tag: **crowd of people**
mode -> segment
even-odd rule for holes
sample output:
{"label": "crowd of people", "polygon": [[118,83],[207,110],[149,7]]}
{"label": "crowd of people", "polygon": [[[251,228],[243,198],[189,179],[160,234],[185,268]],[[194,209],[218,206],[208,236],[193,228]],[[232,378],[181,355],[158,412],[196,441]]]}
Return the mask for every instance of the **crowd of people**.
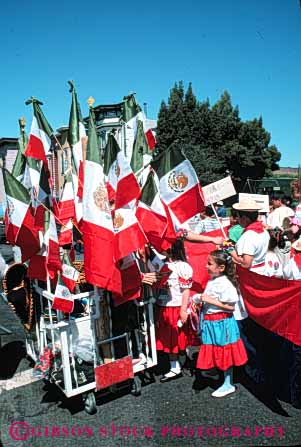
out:
{"label": "crowd of people", "polygon": [[199,350],[196,366],[202,371],[204,376],[214,368],[224,372],[224,380],[223,385],[212,393],[212,397],[222,397],[234,392],[233,377],[233,367],[243,365],[247,362],[247,354],[241,336],[239,322],[247,316],[237,279],[237,267],[249,270],[260,275],[297,280],[301,278],[301,203],[294,209],[287,205],[287,199],[275,195],[271,200],[270,213],[261,213],[261,207],[253,199],[248,197],[234,204],[231,211],[231,224],[228,230],[229,240],[223,244],[223,236],[212,236],[210,232],[219,228],[218,218],[211,207],[207,206],[198,223],[194,222],[193,231],[183,230],[183,239],[195,242],[212,242],[220,247],[209,254],[206,266],[209,280],[203,293],[193,295],[189,292],[192,282],[193,272],[185,253],[184,246],[179,239],[165,254],[170,273],[164,289],[158,291],[157,303],[159,310],[156,335],[157,341],[157,349],[169,354],[170,362],[170,370],[161,378],[162,382],[172,380],[182,375],[180,360],[182,353],[195,343],[195,335],[191,329],[191,314],[195,312],[199,313],[200,323],[198,324]]}

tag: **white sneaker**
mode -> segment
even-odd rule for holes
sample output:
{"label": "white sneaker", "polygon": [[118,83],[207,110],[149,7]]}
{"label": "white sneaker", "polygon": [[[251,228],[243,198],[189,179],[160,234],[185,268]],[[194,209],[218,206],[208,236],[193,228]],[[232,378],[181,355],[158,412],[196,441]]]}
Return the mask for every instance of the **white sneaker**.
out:
{"label": "white sneaker", "polygon": [[222,390],[218,389],[214,391],[211,395],[213,397],[215,397],[220,398],[218,397],[223,397],[234,392],[235,392],[236,388],[233,386],[230,387],[225,390]]}

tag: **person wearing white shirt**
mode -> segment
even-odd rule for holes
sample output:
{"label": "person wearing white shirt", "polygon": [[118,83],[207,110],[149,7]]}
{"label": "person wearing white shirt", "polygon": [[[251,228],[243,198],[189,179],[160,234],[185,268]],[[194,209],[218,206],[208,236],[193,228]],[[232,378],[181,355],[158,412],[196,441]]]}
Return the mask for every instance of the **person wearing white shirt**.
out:
{"label": "person wearing white shirt", "polygon": [[268,249],[270,237],[268,232],[264,228],[262,222],[258,221],[258,213],[260,206],[254,200],[247,198],[233,205],[233,208],[238,211],[238,222],[245,230],[235,245],[235,249],[231,254],[233,258],[234,262],[251,271],[253,271],[259,274],[265,274],[265,259]]}
{"label": "person wearing white shirt", "polygon": [[274,208],[274,209],[269,215],[267,219],[267,225],[271,228],[277,228],[275,227],[282,228],[283,226],[283,222],[286,217],[293,217],[295,214],[294,210],[287,206],[286,206],[284,198],[282,198],[279,196],[274,196],[272,199],[272,204]]}

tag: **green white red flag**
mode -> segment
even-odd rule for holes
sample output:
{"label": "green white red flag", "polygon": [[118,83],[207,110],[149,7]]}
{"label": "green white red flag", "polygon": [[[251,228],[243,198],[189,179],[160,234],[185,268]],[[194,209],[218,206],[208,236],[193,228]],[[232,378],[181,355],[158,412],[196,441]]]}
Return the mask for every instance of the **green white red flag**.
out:
{"label": "green white red flag", "polygon": [[16,158],[14,162],[12,170],[12,174],[17,180],[21,182],[23,181],[26,164],[26,157],[24,156],[24,152],[27,145],[28,139],[24,129],[24,120],[20,119],[19,121],[20,129],[20,138],[19,136],[17,147],[18,145],[18,150]]}
{"label": "green white red flag", "polygon": [[113,247],[114,233],[113,224],[107,190],[105,184],[103,169],[101,162],[93,110],[90,107],[87,152],[84,167],[84,173],[85,179],[83,193],[83,222],[81,227],[83,234],[84,248],[84,264],[86,280],[90,283],[99,287],[111,290],[111,278],[114,265],[113,256]]}
{"label": "green white red flag", "polygon": [[114,239],[114,259],[117,261],[125,257],[136,250],[144,246],[148,242],[147,238],[140,225],[135,215],[136,209],[136,202],[135,200],[121,208],[115,209],[113,213],[113,220],[115,236]]}
{"label": "green white red flag", "polygon": [[26,188],[14,177],[5,168],[2,171],[7,204],[5,218],[6,236],[7,240],[10,244],[20,246],[22,253],[22,261],[24,262],[40,249],[40,245],[37,231],[34,226],[34,220],[33,211],[30,205],[31,198]]}
{"label": "green white red flag", "polygon": [[137,172],[141,171],[143,167],[147,165],[151,161],[152,157],[152,153],[149,148],[143,127],[143,122],[139,119],[137,126],[136,136],[135,137],[131,159],[131,166],[133,171],[137,176]]}
{"label": "green white red flag", "polygon": [[140,187],[130,165],[126,159],[117,142],[114,136],[110,133],[105,150],[104,163],[104,172],[107,177],[107,186],[110,200],[114,198],[115,204],[115,208],[120,208],[127,204],[133,200],[138,198],[140,194]]}
{"label": "green white red flag", "polygon": [[29,99],[31,100],[26,101],[26,105],[32,103],[33,107],[33,119],[30,132],[29,140],[27,146],[25,150],[25,156],[35,158],[47,162],[47,157],[50,152],[51,142],[51,138],[53,131],[42,111],[41,107],[40,107],[43,103],[34,98]]}
{"label": "green white red flag", "polygon": [[51,209],[53,204],[53,200],[51,196],[51,183],[50,174],[47,163],[42,163],[40,173],[38,191],[36,191],[35,199],[33,201],[36,209],[35,214],[35,225],[39,230],[43,231],[44,227],[44,215],[46,208]]}
{"label": "green white red flag", "polygon": [[31,278],[46,281],[49,276],[50,280],[55,278],[62,267],[60,257],[55,217],[50,211],[46,210],[44,214],[44,232],[41,238],[42,242],[40,252],[32,257],[30,260],[28,271],[28,276]]}
{"label": "green white red flag", "polygon": [[77,222],[80,223],[83,215],[83,206],[82,202],[83,190],[84,174],[83,163],[84,149],[87,139],[86,132],[76,91],[73,82],[69,80],[70,90],[72,96],[72,100],[69,119],[68,139],[71,149],[72,182],[75,194],[74,201],[76,217]]}
{"label": "green white red flag", "polygon": [[136,216],[150,243],[158,250],[160,250],[168,222],[165,209],[160,197],[159,191],[154,178],[154,173],[150,171],[146,181],[142,189],[136,212]]}
{"label": "green white red flag", "polygon": [[169,209],[178,222],[181,224],[197,214],[204,209],[204,202],[201,193],[200,185],[195,170],[190,162],[178,148],[174,146],[161,153],[156,159],[151,162],[152,167],[158,176],[159,180],[159,188],[161,199]]}
{"label": "green white red flag", "polygon": [[65,249],[64,254],[62,260],[62,271],[61,276],[65,285],[66,285],[71,293],[73,293],[75,286],[79,276],[79,271],[76,269],[74,267],[66,250]]}
{"label": "green white red flag", "polygon": [[62,223],[59,234],[59,246],[63,246],[67,245],[72,244],[73,240],[73,223],[71,219],[67,219],[66,221],[62,221],[59,223]]}
{"label": "green white red flag", "polygon": [[60,199],[58,205],[59,214],[58,218],[62,221],[67,221],[67,220],[75,218],[75,197],[72,180],[72,176],[70,172],[66,174],[64,183]]}
{"label": "green white red flag", "polygon": [[137,134],[138,124],[139,120],[143,122],[143,127],[146,139],[150,150],[154,148],[156,143],[154,135],[150,127],[149,126],[145,116],[135,98],[134,93],[125,97],[122,105],[122,118],[125,125],[125,138],[124,151],[127,159],[131,161],[134,142]]}
{"label": "green white red flag", "polygon": [[120,275],[121,288],[119,293],[112,293],[112,297],[114,302],[114,306],[118,306],[128,301],[140,298],[141,296],[141,273],[138,266],[137,261],[133,253],[132,253],[127,256],[119,261],[118,266],[118,272],[115,272]]}
{"label": "green white red flag", "polygon": [[61,276],[62,275],[59,275],[54,295],[54,300],[52,305],[52,309],[60,311],[66,313],[72,313],[72,312],[74,308],[74,298]]}

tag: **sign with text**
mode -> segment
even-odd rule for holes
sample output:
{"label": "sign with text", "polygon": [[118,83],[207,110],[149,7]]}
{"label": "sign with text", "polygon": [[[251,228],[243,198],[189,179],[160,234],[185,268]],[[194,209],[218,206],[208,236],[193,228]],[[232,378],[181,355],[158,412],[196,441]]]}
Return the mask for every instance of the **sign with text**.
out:
{"label": "sign with text", "polygon": [[236,194],[236,192],[230,176],[229,176],[201,188],[204,196],[205,204],[206,206],[215,203],[224,199],[232,196]]}
{"label": "sign with text", "polygon": [[262,209],[259,211],[262,212],[269,213],[269,196],[267,195],[253,194],[243,193],[239,193],[239,202],[243,200],[244,199],[251,199],[255,201],[258,205],[262,206]]}

